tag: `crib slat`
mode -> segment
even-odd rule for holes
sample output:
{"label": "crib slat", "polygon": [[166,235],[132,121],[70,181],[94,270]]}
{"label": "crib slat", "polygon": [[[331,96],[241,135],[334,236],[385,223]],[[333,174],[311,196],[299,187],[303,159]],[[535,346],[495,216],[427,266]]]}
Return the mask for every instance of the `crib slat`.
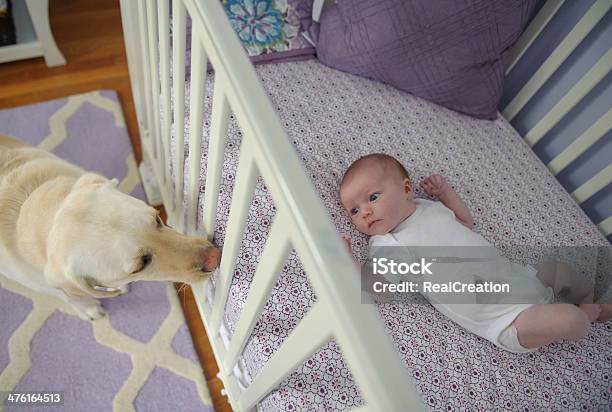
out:
{"label": "crib slat", "polygon": [[[141,67],[143,66],[141,45],[144,39],[140,37],[140,25],[138,14],[138,2],[134,2],[129,0],[120,0],[122,25],[124,33],[125,48],[130,78],[131,87],[136,111],[137,119],[140,125],[146,118],[146,108],[143,93],[144,87],[144,77]],[[145,138],[141,135],[141,139]]]}
{"label": "crib slat", "polygon": [[563,4],[564,4],[565,0],[547,0],[538,13],[533,19],[524,32],[517,41],[511,51],[512,55],[510,59],[511,62],[506,70],[506,75],[511,71],[527,50]]}
{"label": "crib slat", "polygon": [[612,216],[610,216],[604,220],[597,225],[601,232],[606,236],[612,234]]}
{"label": "crib slat", "polygon": [[607,75],[612,69],[612,49],[609,49],[598,61],[566,94],[545,116],[543,116],[533,128],[526,133],[525,139],[529,145],[533,147],[547,132],[551,129]]}
{"label": "crib slat", "polygon": [[229,106],[224,88],[226,80],[224,76],[220,73],[216,73],[212,109],[207,168],[205,190],[203,217],[203,226],[209,240],[212,240],[215,230],[218,195],[222,170],[225,146],[227,135],[229,115]]}
{"label": "crib slat", "polygon": [[275,285],[280,274],[281,268],[289,253],[290,249],[289,239],[286,230],[288,223],[287,219],[282,213],[278,213],[273,223],[268,239],[255,275],[251,284],[247,300],[241,312],[239,322],[232,337],[224,362],[225,370],[232,370],[250,335],[260,314],[270,295],[271,290]]}
{"label": "crib slat", "polygon": [[612,128],[612,109],[611,109],[584,132],[558,155],[547,164],[548,168],[556,175],[562,171],[566,167],[600,139],[604,135]]}
{"label": "crib slat", "polygon": [[244,136],[241,148],[238,168],[235,180],[231,206],[227,224],[227,231],[225,237],[220,265],[219,264],[220,274],[219,281],[216,287],[210,324],[213,331],[217,335],[233,276],[234,267],[240,246],[257,176],[257,170],[255,164],[252,143]]}
{"label": "crib slat", "polygon": [[150,152],[152,143],[150,127],[152,123],[152,114],[151,89],[149,54],[148,42],[147,15],[146,9],[148,5],[143,1],[139,1],[138,3],[139,34],[143,42],[141,49],[142,57],[142,67],[144,78],[144,92],[145,114],[145,124],[140,126],[145,134],[142,138],[145,145],[147,145],[148,152]]}
{"label": "crib slat", "polygon": [[[163,182],[167,170],[163,151],[160,150],[162,138],[161,133],[161,124],[159,120],[160,107],[159,96],[160,92],[158,38],[157,24],[158,26],[157,8],[154,0],[149,0],[146,3],[140,0],[139,4],[145,7],[147,34],[148,54],[148,60],[144,69],[148,74],[147,94],[150,95],[148,102],[150,103],[149,109],[150,117],[146,128],[144,141],[145,145],[147,158],[151,161],[150,165],[154,172],[157,182]],[[170,198],[170,194],[167,186],[163,184],[159,184],[163,204],[169,204]]]}
{"label": "crib slat", "polygon": [[328,318],[328,308],[319,302],[314,305],[268,361],[262,371],[255,379],[239,399],[240,410],[249,410],[296,368],[328,341],[332,335],[331,323]]}
{"label": "crib slat", "polygon": [[612,183],[612,164],[610,164],[584,183],[573,192],[572,195],[578,203],[582,203],[590,198],[595,194],[601,190],[608,185]]}
{"label": "crib slat", "polygon": [[[215,359],[224,359],[226,352],[224,343],[222,337],[218,335],[214,338],[212,338],[213,335],[206,320],[209,319],[210,311],[207,303],[206,290],[207,284],[204,282],[200,282],[192,285],[192,288],[196,303],[202,320],[215,357]],[[221,378],[226,391],[231,394],[242,392],[238,383],[239,379],[234,374],[232,370],[227,371],[220,365],[220,371],[217,376]],[[229,402],[233,402],[231,398]]]}
{"label": "crib slat", "polygon": [[555,72],[565,60],[598,23],[612,6],[612,2],[608,0],[597,0],[550,55],[540,67],[512,100],[503,110],[502,115],[509,121],[511,121]]}
{"label": "crib slat", "polygon": [[[170,86],[169,82],[170,76],[169,40],[170,35],[169,26],[169,4],[168,0],[158,0],[159,47],[160,49],[160,65],[161,87],[162,100],[161,104],[163,123],[161,136],[163,149],[163,156],[164,160],[169,159],[170,157],[169,145],[171,129],[170,98]],[[163,184],[167,184],[169,175],[169,162],[164,161],[163,166],[164,173],[163,174]],[[167,200],[172,201],[172,199]]]}
{"label": "crib slat", "polygon": [[173,1],[172,6],[173,7],[172,16],[173,45],[172,50],[173,55],[172,59],[173,87],[173,118],[175,141],[176,156],[175,163],[175,196],[173,214],[178,220],[175,224],[177,228],[183,228],[183,205],[184,173],[184,117],[185,69],[186,37],[186,10],[182,1]]}
{"label": "crib slat", "polygon": [[204,110],[204,92],[206,81],[207,56],[199,39],[199,29],[193,26],[192,31],[191,54],[190,116],[189,137],[189,183],[187,197],[187,222],[186,229],[188,233],[196,234],[199,202],[201,158],[202,130]]}
{"label": "crib slat", "polygon": [[151,81],[152,88],[151,92],[152,96],[152,121],[150,125],[150,131],[152,139],[152,149],[153,153],[150,153],[156,163],[163,162],[163,158],[159,150],[160,137],[159,110],[159,96],[160,88],[158,64],[158,43],[157,20],[157,8],[155,4],[155,0],[148,0],[146,5],[147,11],[148,44],[150,52],[149,60]]}

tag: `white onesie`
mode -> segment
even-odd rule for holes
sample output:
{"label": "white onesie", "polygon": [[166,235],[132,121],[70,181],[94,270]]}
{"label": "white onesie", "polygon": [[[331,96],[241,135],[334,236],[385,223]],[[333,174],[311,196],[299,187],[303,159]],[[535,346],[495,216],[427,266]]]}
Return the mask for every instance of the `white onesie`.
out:
{"label": "white onesie", "polygon": [[[458,298],[462,303],[449,303],[436,294],[420,292],[439,311],[464,328],[504,349],[514,352],[523,352],[528,351],[518,345],[518,340],[512,346],[507,343],[509,326],[521,312],[537,303],[550,303],[553,299],[553,289],[543,285],[536,276],[536,270],[529,266],[524,266],[511,262],[499,254],[485,238],[458,222],[453,212],[441,203],[422,199],[415,199],[416,211],[401,223],[391,232],[385,235],[375,235],[370,238],[369,251],[371,256],[376,256],[380,247],[403,247],[400,252],[406,254],[405,258],[417,260],[432,251],[431,246],[453,247],[445,250],[459,251],[469,249],[456,247],[474,247],[470,253],[477,250],[485,254],[493,252],[496,257],[497,270],[494,270],[494,280],[510,283],[521,290],[527,303],[479,303],[473,294],[461,294]],[[474,276],[474,270],[485,266],[471,263],[454,263],[441,266],[444,270],[432,272],[436,274],[442,273],[442,281],[460,281],[464,283],[473,283],[477,281]],[[515,293],[513,302],[517,302]],[[515,330],[509,333],[517,334]]]}

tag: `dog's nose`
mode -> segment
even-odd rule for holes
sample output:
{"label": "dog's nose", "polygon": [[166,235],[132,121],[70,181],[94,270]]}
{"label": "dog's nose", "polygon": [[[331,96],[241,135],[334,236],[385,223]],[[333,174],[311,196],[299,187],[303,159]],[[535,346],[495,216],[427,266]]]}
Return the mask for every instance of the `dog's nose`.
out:
{"label": "dog's nose", "polygon": [[215,270],[219,265],[221,256],[221,252],[218,248],[214,247],[210,247],[204,251],[204,263],[201,269],[204,272],[211,272]]}

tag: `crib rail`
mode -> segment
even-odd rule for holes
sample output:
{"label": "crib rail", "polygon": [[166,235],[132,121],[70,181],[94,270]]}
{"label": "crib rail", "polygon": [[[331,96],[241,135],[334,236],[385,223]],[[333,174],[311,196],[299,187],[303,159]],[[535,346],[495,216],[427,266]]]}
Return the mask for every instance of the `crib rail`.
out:
{"label": "crib rail", "polygon": [[[243,133],[240,157],[217,286],[212,307],[206,301],[204,284],[194,285],[196,298],[232,407],[238,411],[254,410],[257,403],[297,367],[332,338],[338,343],[366,404],[357,410],[422,410],[420,398],[373,305],[361,304],[359,275],[332,224],[285,133],[273,108],[218,1],[198,0],[172,0],[173,51],[173,85],[174,113],[170,113],[168,71],[166,67],[169,43],[161,38],[168,36],[168,0],[121,0],[121,7],[129,65],[144,150],[162,189],[162,196],[172,224],[188,233],[196,233],[200,187],[200,150],[206,69],[208,62],[216,70],[208,153],[204,216],[200,226],[210,238],[214,228],[218,190],[230,109],[234,114]],[[317,301],[246,390],[241,391],[233,369],[280,273],[281,266],[292,248],[297,252],[317,296]],[[263,178],[275,202],[277,213],[237,328],[227,348],[223,343],[220,334],[222,318],[257,176]],[[174,124],[177,164],[183,165],[185,17],[188,13],[192,20],[191,69],[188,182],[186,188],[186,210],[183,210],[183,171],[179,165],[173,187],[168,174],[169,138]]]}
{"label": "crib rail", "polygon": [[[532,74],[502,110],[503,117],[512,122],[524,110],[528,111],[530,103],[545,89],[557,86],[550,81],[572,54],[579,50],[591,32],[609,15],[612,4],[610,0],[596,0],[586,11],[545,60]],[[540,142],[567,116],[571,114],[590,92],[600,85],[612,70],[612,49],[608,49],[545,114],[529,127],[524,136],[526,142],[532,147]],[[612,129],[612,108],[596,119],[583,131],[575,136],[574,140],[547,162],[548,169],[557,176],[607,136]],[[516,44],[507,74],[520,64],[520,59],[534,43],[539,34],[550,24],[555,24],[555,15],[569,3],[562,0],[548,0],[540,10]],[[593,175],[573,190],[571,194],[577,202],[583,206],[590,199],[609,192],[612,184],[612,166],[609,162],[598,171],[592,171]],[[609,237],[612,233],[612,216],[606,216],[600,222],[595,221],[603,235]],[[588,161],[583,157],[581,161]]]}

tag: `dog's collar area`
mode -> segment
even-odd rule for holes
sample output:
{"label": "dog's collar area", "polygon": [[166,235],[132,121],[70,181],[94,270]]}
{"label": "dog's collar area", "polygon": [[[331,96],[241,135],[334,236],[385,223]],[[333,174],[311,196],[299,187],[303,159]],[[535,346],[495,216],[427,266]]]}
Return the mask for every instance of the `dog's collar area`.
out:
{"label": "dog's collar area", "polygon": [[118,292],[121,290],[118,288],[114,288],[106,286],[104,286],[98,283],[98,282],[91,278],[87,278],[87,282],[92,289],[102,292]]}

